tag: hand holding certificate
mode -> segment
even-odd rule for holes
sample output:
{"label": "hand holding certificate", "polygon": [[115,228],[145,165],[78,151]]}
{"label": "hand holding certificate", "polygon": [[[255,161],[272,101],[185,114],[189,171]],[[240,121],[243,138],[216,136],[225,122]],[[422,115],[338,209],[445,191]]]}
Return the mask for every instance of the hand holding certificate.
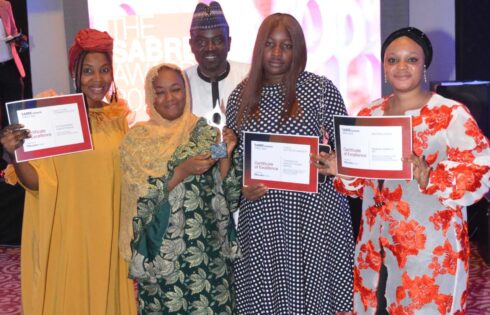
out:
{"label": "hand holding certificate", "polygon": [[318,137],[275,134],[256,133],[244,132],[244,139],[245,150],[244,155],[244,169],[243,184],[246,186],[261,183],[270,188],[309,192],[317,192],[318,175],[318,171],[310,162],[310,154],[318,154]]}
{"label": "hand holding certificate", "polygon": [[25,100],[6,103],[8,117],[10,124],[22,124],[24,128],[30,131],[30,137],[25,139],[22,146],[15,151],[15,157],[17,162],[89,150],[93,150],[90,135],[87,114],[82,94],[74,94],[54,97]]}
{"label": "hand holding certificate", "polygon": [[402,158],[410,156],[412,152],[411,131],[411,116],[360,117],[334,116],[334,121],[336,138],[337,158],[337,166],[338,174],[353,177],[359,177],[381,179],[412,179],[412,170],[411,163]]}

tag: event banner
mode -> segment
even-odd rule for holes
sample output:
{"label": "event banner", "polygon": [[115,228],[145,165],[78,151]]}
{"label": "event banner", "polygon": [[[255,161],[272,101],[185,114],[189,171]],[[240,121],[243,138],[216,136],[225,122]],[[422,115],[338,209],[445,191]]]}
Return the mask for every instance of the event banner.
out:
{"label": "event banner", "polygon": [[[228,60],[250,64],[255,41],[261,24],[266,17],[275,12],[292,14],[300,24],[305,37],[308,59],[306,70],[328,77],[339,90],[345,101],[349,113],[355,115],[364,105],[381,96],[382,64],[379,51],[381,46],[380,0],[345,0],[341,1],[311,0],[252,0],[248,1],[226,0],[218,0],[229,24],[229,34],[232,39],[231,46],[227,56]],[[210,3],[210,1],[114,0],[87,0],[90,27],[107,32],[114,38],[114,52],[113,56],[114,78],[117,83],[118,95],[126,100],[132,112],[128,118],[131,125],[139,121],[147,120],[144,86],[145,76],[149,69],[162,61],[175,64],[184,69],[196,64],[196,60],[189,44],[190,30],[194,11],[198,2]],[[41,12],[45,12],[44,1],[29,1]]]}
{"label": "event banner", "polygon": [[318,192],[318,171],[310,162],[310,154],[318,154],[318,137],[262,133],[258,133],[244,132],[243,186],[247,186],[262,183],[269,188],[284,190],[308,192]]}
{"label": "event banner", "polygon": [[15,152],[16,161],[19,162],[72,153],[90,150],[93,149],[88,119],[83,94],[67,95],[34,99],[24,100],[6,103],[8,117],[10,124],[20,123],[31,132],[31,138],[25,139],[23,146],[17,149]]}
{"label": "event banner", "polygon": [[403,179],[408,180],[412,179],[412,166],[410,162],[403,162],[402,157],[409,157],[412,153],[411,116],[354,117],[344,116],[334,116],[337,165],[338,174],[351,177],[357,177],[377,179]]}

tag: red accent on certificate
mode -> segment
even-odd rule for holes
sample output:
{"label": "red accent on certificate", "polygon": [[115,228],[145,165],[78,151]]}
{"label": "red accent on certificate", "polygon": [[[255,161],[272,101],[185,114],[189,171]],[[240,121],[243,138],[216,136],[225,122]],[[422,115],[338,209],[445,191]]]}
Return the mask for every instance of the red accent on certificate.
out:
{"label": "red accent on certificate", "polygon": [[262,183],[269,188],[275,189],[316,193],[318,190],[318,171],[310,162],[310,154],[318,154],[318,145],[319,141],[318,137],[310,136],[286,135],[280,134],[260,133],[244,132],[243,186],[247,186]]}
{"label": "red accent on certificate", "polygon": [[31,132],[31,138],[25,140],[23,146],[15,151],[16,162],[19,162],[84,151],[93,149],[88,119],[83,94],[67,95],[34,99],[24,100],[6,103],[8,117],[10,124],[19,123]]}
{"label": "red accent on certificate", "polygon": [[338,174],[347,176],[377,179],[401,179],[408,180],[412,179],[412,163],[402,161],[402,157],[409,157],[412,153],[412,131],[411,116],[390,116],[362,117],[334,116],[337,168]]}

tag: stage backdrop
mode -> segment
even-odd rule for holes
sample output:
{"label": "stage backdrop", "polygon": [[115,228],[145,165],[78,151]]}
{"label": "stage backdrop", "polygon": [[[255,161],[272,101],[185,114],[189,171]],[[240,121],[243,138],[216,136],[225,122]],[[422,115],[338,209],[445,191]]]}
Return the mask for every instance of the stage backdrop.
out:
{"label": "stage backdrop", "polygon": [[[249,63],[257,31],[264,18],[272,13],[279,12],[288,13],[296,17],[302,26],[307,40],[308,54],[307,70],[326,76],[338,87],[351,114],[357,113],[359,107],[380,96],[381,67],[379,54],[380,48],[380,9],[379,0],[268,0],[221,0],[220,2],[230,27],[232,41],[229,59]],[[88,0],[90,23],[91,27],[107,31],[115,38],[114,61],[115,80],[121,93],[135,113],[134,120],[146,120],[143,83],[145,74],[150,67],[163,61],[174,63],[184,68],[194,64],[195,60],[188,43],[190,25],[193,11],[198,1],[152,0]]]}

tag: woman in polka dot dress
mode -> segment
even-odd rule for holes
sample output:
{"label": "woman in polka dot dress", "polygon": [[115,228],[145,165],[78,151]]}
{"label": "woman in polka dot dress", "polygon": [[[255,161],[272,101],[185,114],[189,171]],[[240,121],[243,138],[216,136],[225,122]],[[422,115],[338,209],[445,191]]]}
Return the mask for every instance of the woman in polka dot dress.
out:
{"label": "woman in polka dot dress", "polygon": [[[342,311],[350,311],[352,307],[353,259],[354,246],[350,214],[346,199],[333,189],[332,183],[329,178],[325,184],[319,184],[317,193],[308,193],[270,189],[262,185],[243,187],[239,207],[238,235],[243,255],[235,264],[237,300],[239,314],[335,314]],[[332,114],[346,114],[344,103],[336,87],[326,78],[304,71],[306,63],[306,48],[304,36],[300,24],[290,15],[277,13],[266,18],[260,27],[254,48],[252,65],[249,77],[238,86],[230,96],[227,106],[227,123],[240,137],[239,146],[235,153],[235,170],[240,180],[243,148],[242,131],[315,136],[333,135]]]}

